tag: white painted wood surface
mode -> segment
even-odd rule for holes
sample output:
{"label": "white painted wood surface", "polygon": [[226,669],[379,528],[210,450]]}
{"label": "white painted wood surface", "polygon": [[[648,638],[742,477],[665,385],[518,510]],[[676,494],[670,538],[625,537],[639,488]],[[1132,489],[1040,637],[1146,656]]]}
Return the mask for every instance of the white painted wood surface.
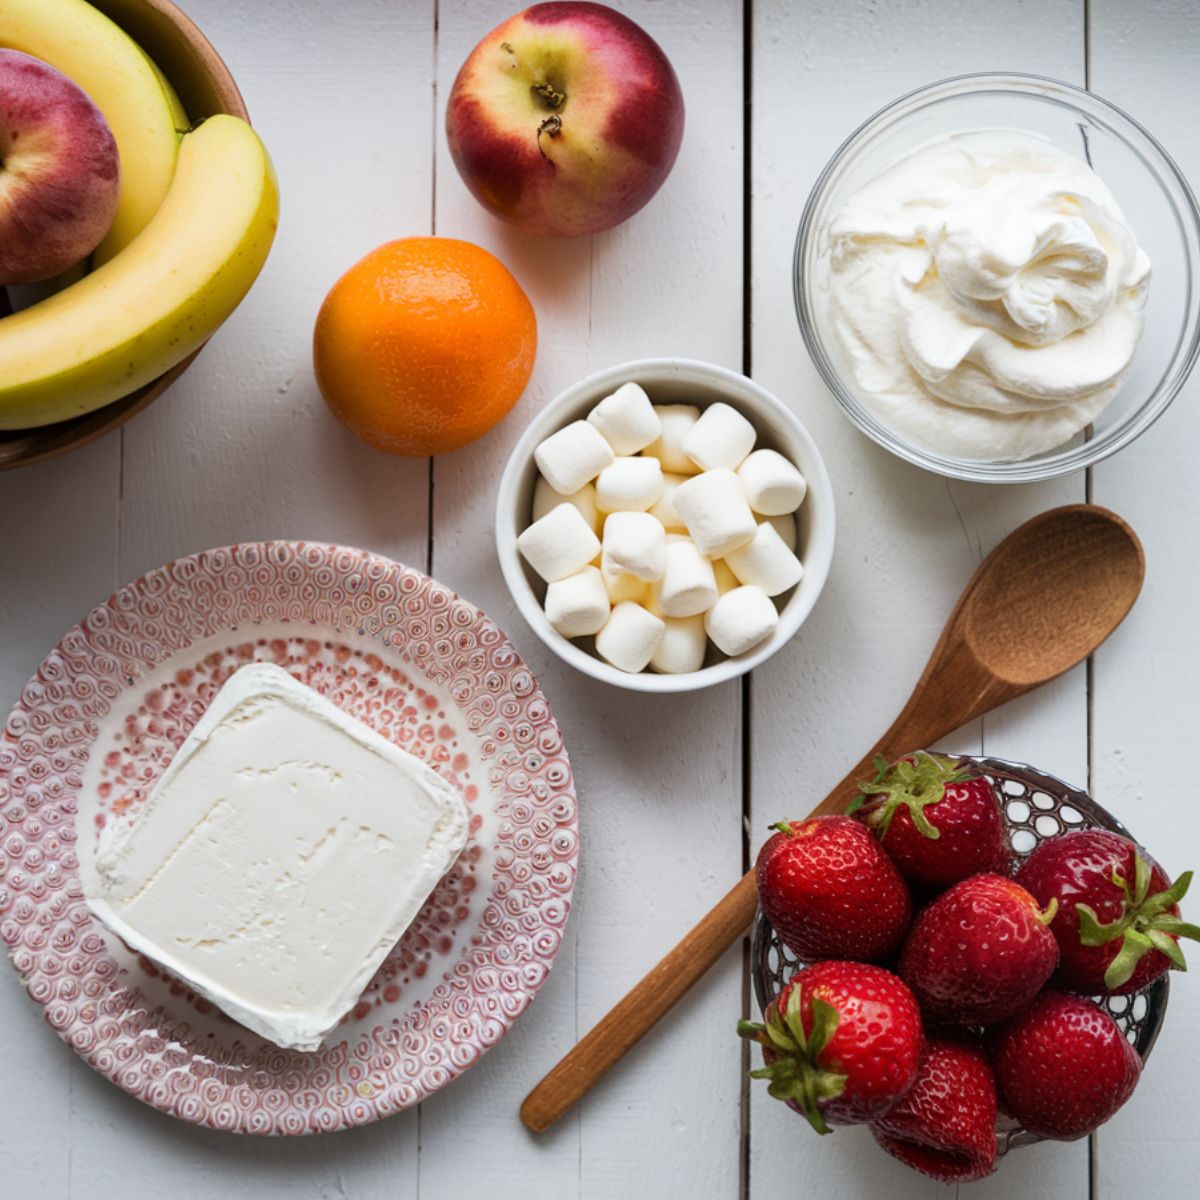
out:
{"label": "white painted wood surface", "polygon": [[[230,63],[279,168],[285,205],[278,243],[256,290],[177,388],[123,431],[70,458],[0,477],[0,700],[6,705],[60,634],[115,586],[176,555],[239,539],[293,535],[359,544],[431,570],[497,617],[537,671],[566,731],[580,789],[584,840],[576,913],[555,971],[529,1015],[471,1073],[416,1110],[360,1131],[292,1142],[244,1141],[189,1127],[144,1108],[92,1073],[47,1030],[10,971],[0,971],[0,1136],[4,1197],[236,1196],[407,1200],[411,1197],[736,1197],[818,1193],[830,1199],[947,1195],[877,1152],[862,1131],[844,1130],[820,1143],[756,1086],[746,1095],[733,1023],[743,1008],[743,957],[734,950],[689,999],[554,1132],[534,1140],[516,1122],[522,1094],[739,875],[745,810],[752,853],[768,821],[805,811],[878,733],[907,694],[953,600],[982,554],[1030,514],[1085,496],[1085,478],[1014,490],[951,484],[893,461],[842,421],[808,361],[791,311],[790,249],[804,195],[829,154],[856,123],[896,94],[943,75],[978,69],[1028,69],[1091,85],[1147,123],[1194,178],[1200,178],[1200,8],[1183,0],[925,0],[920,5],[828,0],[619,0],[664,45],[680,76],[689,110],[684,150],[662,194],[637,218],[605,236],[573,242],[537,242],[496,224],[473,203],[452,169],[440,127],[448,84],[472,44],[513,9],[508,0],[344,0],[338,5],[272,0],[189,0],[185,5]],[[826,596],[796,642],[752,678],[747,713],[737,684],[676,702],[634,697],[570,675],[523,626],[501,583],[491,544],[491,497],[508,449],[536,407],[586,372],[632,357],[674,353],[742,366],[793,406],[821,444],[838,494],[840,546]],[[1149,589],[1128,624],[1096,658],[1091,689],[1083,669],[953,738],[953,747],[1025,759],[1084,783],[1180,872],[1200,855],[1180,767],[1200,718],[1195,590],[1200,547],[1200,492],[1193,461],[1200,425],[1195,382],[1155,430],[1093,475],[1093,497],[1127,515],[1148,545]],[[383,239],[430,232],[473,239],[498,253],[526,287],[539,313],[539,361],[525,399],[496,432],[431,466],[390,459],[360,445],[327,414],[312,381],[308,336],[321,296],[343,268]],[[1075,1199],[1190,1195],[1199,1163],[1191,1123],[1200,1098],[1200,990],[1178,976],[1169,1024],[1136,1098],[1093,1142],[1024,1151],[964,1196]],[[742,116],[751,99],[749,159]]]}

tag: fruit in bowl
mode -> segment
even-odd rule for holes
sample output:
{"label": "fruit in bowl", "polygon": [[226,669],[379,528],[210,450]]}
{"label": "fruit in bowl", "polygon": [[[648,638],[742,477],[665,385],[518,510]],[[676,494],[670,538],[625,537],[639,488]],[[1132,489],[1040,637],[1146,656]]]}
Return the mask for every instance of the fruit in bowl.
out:
{"label": "fruit in bowl", "polygon": [[118,148],[103,114],[80,87],[48,64],[18,51],[0,48],[0,286],[41,281],[58,274],[90,254],[109,230],[116,210],[120,175]]}
{"label": "fruit in bowl", "polygon": [[1023,864],[1015,877],[1043,903],[1058,906],[1051,927],[1062,953],[1055,980],[1064,988],[1089,994],[1128,993],[1140,990],[1172,966],[1186,969],[1178,938],[1200,938],[1200,927],[1182,921],[1178,907],[1191,882],[1191,872],[1184,872],[1173,885],[1162,868],[1129,840],[1104,830],[1078,830],[1040,844]]}
{"label": "fruit in bowl", "polygon": [[85,0],[5,0],[0,9],[0,46],[26,53],[64,74],[83,90],[102,113],[118,146],[121,165],[121,185],[111,225],[94,253],[98,265],[116,256],[147,226],[164,201],[175,173],[180,134],[190,125],[173,88],[142,48],[113,21]]}
{"label": "fruit in bowl", "polygon": [[[63,246],[60,264],[68,268],[22,294],[0,294],[0,432],[15,431],[16,457],[0,456],[0,466],[29,461],[66,449],[125,419],[166,385],[239,304],[263,267],[278,223],[278,187],[268,153],[246,120],[234,83],[199,32],[171,10],[161,14],[183,42],[191,72],[229,111],[196,113],[203,120],[191,122],[170,82],[142,47],[113,20],[85,0],[5,0],[0,6],[0,48],[35,59],[43,72],[56,72],[88,98],[105,122],[119,159],[119,185],[106,230],[92,250],[94,229]],[[9,224],[0,257],[24,260],[43,252],[51,240],[42,228],[20,227],[14,242]],[[70,209],[75,221],[101,221],[81,200]],[[81,115],[71,123],[76,139],[95,125]],[[37,167],[23,169],[30,187],[37,182]],[[15,169],[25,152],[6,153]],[[78,170],[85,160],[77,150],[71,168]],[[74,420],[107,408],[90,422]]]}
{"label": "fruit in bowl", "polygon": [[633,21],[605,5],[580,2],[534,4],[493,29],[470,54],[454,82],[446,113],[447,136],[453,160],[471,193],[496,216],[538,235],[575,236],[600,232],[622,222],[643,207],[659,189],[674,164],[682,138],[685,108],[676,74],[660,46]]}
{"label": "fruit in bowl", "polygon": [[43,426],[98,409],[146,385],[196,351],[239,304],[265,262],[277,226],[278,194],[273,168],[264,146],[248,124],[230,115],[216,115],[185,136],[168,196],[143,233],[111,260],[76,283],[30,307],[0,320],[0,430]]}
{"label": "fruit in bowl", "polygon": [[859,962],[830,960],[809,966],[795,976],[768,1008],[763,1023],[740,1022],[738,1035],[762,1044],[765,1066],[752,1075],[770,1080],[770,1093],[806,1117],[817,1133],[829,1133],[829,1124],[865,1124],[889,1111],[915,1083],[923,1038],[921,1015],[913,994],[899,978],[883,968]]}
{"label": "fruit in bowl", "polygon": [[951,757],[932,755],[923,751],[889,765],[881,758],[876,761],[877,773],[848,809],[873,832],[905,878],[915,886],[946,887],[979,872],[1004,872],[1011,856],[999,803],[991,783],[980,772]]}
{"label": "fruit in bowl", "polygon": [[[892,1156],[932,1178],[957,1183],[988,1176],[1005,1150],[1045,1138],[1068,1140],[1084,1136],[1117,1113],[1134,1091],[1165,1012],[1167,968],[1183,969],[1179,939],[1200,934],[1178,911],[1192,873],[1172,879],[1089,797],[1029,768],[992,760],[959,759],[918,751],[878,766],[847,817],[817,817],[787,825],[796,831],[835,821],[858,827],[867,843],[910,884],[921,906],[905,928],[899,959],[876,964],[819,961],[866,958],[856,950],[890,903],[867,903],[857,874],[826,852],[823,872],[806,860],[821,855],[785,845],[782,830],[765,842],[758,857],[759,916],[754,947],[756,991],[765,1014],[763,1024],[740,1023],[739,1033],[762,1044],[764,1065],[753,1077],[769,1079],[770,1094],[833,1124],[837,1092],[827,1077],[845,1072],[831,1048],[839,1024],[805,998],[814,1015],[795,1028],[793,998],[812,972],[832,966],[890,973],[918,1003],[925,1038],[910,1088],[867,1120],[877,1143]],[[855,1046],[855,1057],[870,1059],[873,1048],[889,1054],[884,1023]],[[1109,1003],[1109,995],[1141,991],[1140,1004]],[[835,944],[829,941],[831,913],[837,914]]]}

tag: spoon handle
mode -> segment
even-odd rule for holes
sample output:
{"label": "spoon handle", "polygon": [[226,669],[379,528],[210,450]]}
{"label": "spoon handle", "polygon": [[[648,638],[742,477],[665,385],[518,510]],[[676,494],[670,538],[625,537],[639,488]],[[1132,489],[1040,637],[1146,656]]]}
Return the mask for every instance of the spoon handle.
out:
{"label": "spoon handle", "polygon": [[[754,920],[757,903],[754,870],[747,873],[698,923],[531,1091],[520,1108],[521,1121],[534,1133],[546,1130],[570,1110],[686,993],[746,931]],[[858,781],[870,778],[873,773],[872,758],[878,753],[890,758],[901,752],[896,738],[905,735],[908,726],[899,720],[854,769],[821,802],[811,815],[841,810],[858,791]],[[928,741],[943,735],[946,730],[930,729]]]}
{"label": "spoon handle", "polygon": [[533,1132],[542,1132],[559,1120],[684,996],[693,984],[741,937],[753,919],[757,904],[754,872],[747,873],[687,935],[532,1089],[520,1108],[521,1121]]}

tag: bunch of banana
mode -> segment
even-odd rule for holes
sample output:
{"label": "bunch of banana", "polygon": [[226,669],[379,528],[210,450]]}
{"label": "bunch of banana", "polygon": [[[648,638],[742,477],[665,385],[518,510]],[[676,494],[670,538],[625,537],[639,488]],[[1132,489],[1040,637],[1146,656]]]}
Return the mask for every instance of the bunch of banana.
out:
{"label": "bunch of banana", "polygon": [[174,90],[137,44],[86,0],[0,0],[0,45],[36,56],[70,77],[90,96],[109,123],[120,154],[121,188],[114,223],[95,254],[93,272],[26,309],[0,319],[0,430],[23,429],[64,420],[103,407],[152,381],[196,350],[235,309],[263,267],[278,223],[278,188],[270,160],[256,133],[244,122],[228,115],[213,116],[191,129]]}

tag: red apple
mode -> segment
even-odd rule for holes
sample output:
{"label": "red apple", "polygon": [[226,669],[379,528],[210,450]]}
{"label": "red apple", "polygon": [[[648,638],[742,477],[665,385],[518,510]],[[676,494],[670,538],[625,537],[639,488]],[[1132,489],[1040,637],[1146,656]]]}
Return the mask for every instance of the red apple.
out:
{"label": "red apple", "polygon": [[119,160],[117,146],[103,115],[83,90],[63,74],[32,56],[0,47],[0,285],[40,281],[55,275],[86,257],[98,245],[112,223],[119,193]]}
{"label": "red apple", "polygon": [[662,184],[676,159],[683,132],[684,106],[677,77],[661,47],[636,23],[605,5],[582,2],[538,3],[505,21],[481,41],[458,72],[449,100],[445,122],[451,153],[462,178],[476,198],[500,218],[537,234],[574,236],[602,231],[622,222],[646,204]]}

